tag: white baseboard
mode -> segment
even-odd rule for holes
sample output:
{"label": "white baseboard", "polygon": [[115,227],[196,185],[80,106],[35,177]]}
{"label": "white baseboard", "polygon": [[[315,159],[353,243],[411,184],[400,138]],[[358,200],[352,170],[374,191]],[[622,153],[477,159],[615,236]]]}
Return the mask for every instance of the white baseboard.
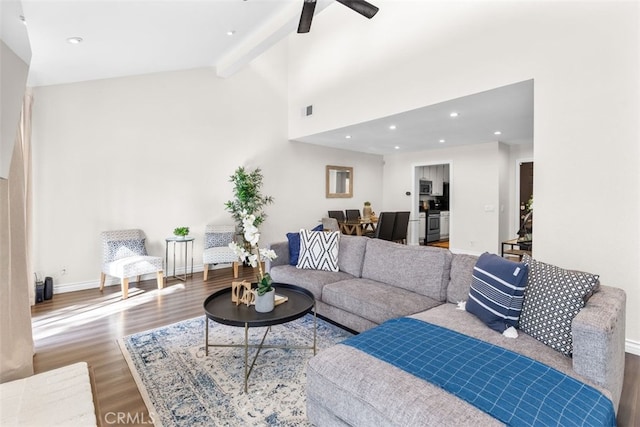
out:
{"label": "white baseboard", "polygon": [[640,356],[640,342],[628,339],[626,339],[625,344],[625,352]]}

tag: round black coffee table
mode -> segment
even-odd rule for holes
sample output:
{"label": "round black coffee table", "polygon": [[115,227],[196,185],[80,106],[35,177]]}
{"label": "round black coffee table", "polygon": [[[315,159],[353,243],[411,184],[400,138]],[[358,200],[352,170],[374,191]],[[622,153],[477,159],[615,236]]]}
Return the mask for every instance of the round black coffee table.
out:
{"label": "round black coffee table", "polygon": [[[316,355],[316,327],[315,300],[312,293],[303,288],[293,285],[274,283],[273,286],[277,295],[286,296],[289,300],[274,307],[273,311],[266,313],[256,312],[254,305],[237,304],[231,301],[231,288],[223,289],[212,294],[204,300],[205,324],[205,353],[207,356],[209,347],[244,347],[244,357],[245,373],[244,386],[246,394],[248,379],[257,358],[262,348],[312,349]],[[272,325],[283,324],[297,319],[310,312],[314,312],[314,337],[312,346],[265,345],[264,341]],[[209,320],[231,326],[244,327],[244,342],[240,344],[209,344]],[[248,344],[248,330],[252,327],[264,327],[268,327],[259,344]],[[248,365],[248,348],[258,348],[250,367]]]}

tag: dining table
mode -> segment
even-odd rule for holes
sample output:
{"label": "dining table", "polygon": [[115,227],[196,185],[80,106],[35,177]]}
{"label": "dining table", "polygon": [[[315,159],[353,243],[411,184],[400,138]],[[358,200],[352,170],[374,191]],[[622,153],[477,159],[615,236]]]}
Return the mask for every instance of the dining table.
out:
{"label": "dining table", "polygon": [[377,220],[376,218],[362,218],[355,220],[345,220],[339,222],[340,229],[343,234],[351,235],[355,235],[362,236],[368,230],[375,232]]}

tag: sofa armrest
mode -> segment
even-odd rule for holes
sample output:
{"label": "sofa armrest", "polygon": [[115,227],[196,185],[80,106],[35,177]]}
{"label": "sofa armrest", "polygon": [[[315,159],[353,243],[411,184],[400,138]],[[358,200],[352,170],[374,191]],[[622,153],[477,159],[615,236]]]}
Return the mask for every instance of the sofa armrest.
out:
{"label": "sofa armrest", "polygon": [[269,244],[267,248],[274,250],[277,256],[277,258],[271,261],[267,259],[265,267],[267,271],[270,271],[271,267],[281,265],[289,265],[289,250],[288,241],[282,241]]}
{"label": "sofa armrest", "polygon": [[588,378],[611,392],[614,407],[617,411],[623,384],[625,360],[625,324],[626,294],[622,289],[606,286],[601,286],[600,290],[590,298],[585,306],[572,321],[573,359],[573,368],[575,372]]}

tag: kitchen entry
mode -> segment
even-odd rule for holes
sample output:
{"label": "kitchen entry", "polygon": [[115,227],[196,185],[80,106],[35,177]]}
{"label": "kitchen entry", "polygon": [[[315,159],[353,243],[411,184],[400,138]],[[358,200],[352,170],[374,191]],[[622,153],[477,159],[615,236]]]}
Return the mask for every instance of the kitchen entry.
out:
{"label": "kitchen entry", "polygon": [[418,244],[449,248],[450,190],[450,163],[415,166],[416,186],[418,193],[414,199],[417,204],[419,221],[418,234]]}

